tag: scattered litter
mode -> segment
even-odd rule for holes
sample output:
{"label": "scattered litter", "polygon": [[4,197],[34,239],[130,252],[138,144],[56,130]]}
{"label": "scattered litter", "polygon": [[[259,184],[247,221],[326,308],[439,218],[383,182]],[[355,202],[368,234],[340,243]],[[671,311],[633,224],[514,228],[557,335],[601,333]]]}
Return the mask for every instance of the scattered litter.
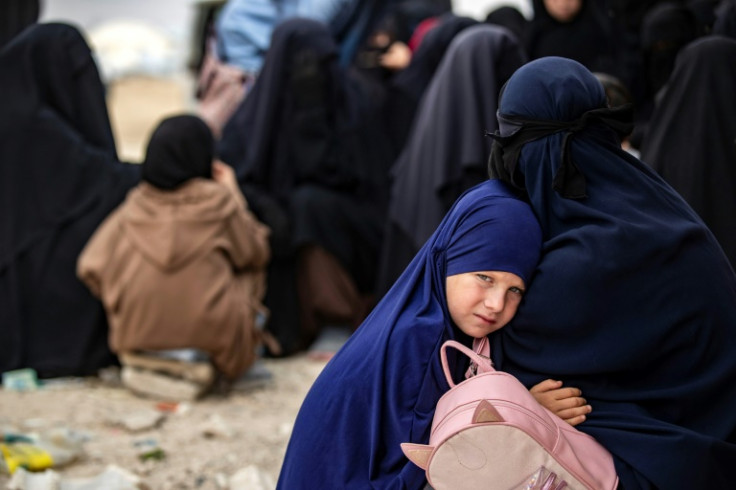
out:
{"label": "scattered litter", "polygon": [[132,432],[138,432],[155,428],[165,419],[165,415],[159,411],[154,409],[143,409],[125,415],[118,419],[112,422],[123,427]]}
{"label": "scattered litter", "polygon": [[5,390],[22,392],[29,391],[33,391],[39,388],[40,384],[35,370],[29,368],[25,369],[22,369],[4,372],[2,376],[2,385]]}
{"label": "scattered litter", "polygon": [[270,490],[275,488],[276,484],[271,477],[256,466],[250,465],[231,476],[229,482],[229,490]]}
{"label": "scattered litter", "polygon": [[169,401],[195,400],[202,396],[210,387],[208,384],[203,384],[182,378],[177,378],[168,374],[151,370],[128,366],[124,366],[121,375],[123,385],[135,393],[141,396],[160,400]]}
{"label": "scattered litter", "polygon": [[118,387],[122,385],[121,374],[121,369],[117,366],[111,366],[109,367],[103,368],[98,371],[98,377],[103,384],[112,387]]}
{"label": "scattered litter", "polygon": [[103,472],[96,476],[87,478],[63,478],[53,470],[48,470],[38,473],[31,473],[20,467],[6,487],[10,490],[136,490],[148,490],[148,486],[137,476],[126,470],[114,465],[109,465]]}
{"label": "scattered litter", "polygon": [[138,459],[141,461],[149,461],[147,460],[160,461],[166,458],[166,452],[160,447],[157,440],[148,438],[150,439],[143,439],[133,442],[138,452]]}
{"label": "scattered litter", "polygon": [[226,475],[218,472],[215,476],[214,479],[218,489],[227,489],[229,488],[228,479]]}
{"label": "scattered litter", "polygon": [[169,413],[176,413],[180,403],[176,402],[163,401],[158,403],[155,405],[156,409],[162,412]]}
{"label": "scattered litter", "polygon": [[37,473],[32,473],[20,467],[13,475],[12,479],[8,483],[7,489],[12,490],[56,490],[60,489],[60,485],[61,479],[60,475],[52,470],[48,470]]}
{"label": "scattered litter", "polygon": [[292,433],[294,424],[290,422],[282,422],[278,427],[278,434],[282,436],[288,436]]}
{"label": "scattered litter", "polygon": [[12,474],[21,467],[31,471],[41,471],[49,468],[63,466],[80,458],[84,453],[83,444],[88,438],[80,433],[64,428],[54,428],[37,435],[3,434],[3,441],[0,445],[0,452],[2,456],[2,463],[0,469],[6,473]]}
{"label": "scattered litter", "polygon": [[202,427],[202,433],[205,437],[214,438],[222,438],[229,439],[234,436],[234,429],[218,414],[214,414],[209,417]]}

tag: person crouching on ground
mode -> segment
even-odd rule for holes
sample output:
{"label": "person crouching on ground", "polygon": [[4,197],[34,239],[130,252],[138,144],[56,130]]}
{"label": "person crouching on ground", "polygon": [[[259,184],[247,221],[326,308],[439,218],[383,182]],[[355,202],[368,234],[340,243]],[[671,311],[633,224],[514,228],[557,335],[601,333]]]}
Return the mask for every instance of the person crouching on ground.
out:
{"label": "person crouching on ground", "polygon": [[209,127],[195,115],[178,115],[163,120],[151,135],[142,167],[142,182],[128,194],[127,198],[100,226],[87,244],[78,261],[77,274],[103,302],[110,324],[109,344],[115,353],[177,349],[198,349],[207,353],[216,370],[229,380],[234,380],[254,364],[261,335],[255,324],[265,290],[265,269],[270,257],[268,238],[270,231],[251,214],[235,180],[233,170],[222,162],[213,162],[214,140]]}

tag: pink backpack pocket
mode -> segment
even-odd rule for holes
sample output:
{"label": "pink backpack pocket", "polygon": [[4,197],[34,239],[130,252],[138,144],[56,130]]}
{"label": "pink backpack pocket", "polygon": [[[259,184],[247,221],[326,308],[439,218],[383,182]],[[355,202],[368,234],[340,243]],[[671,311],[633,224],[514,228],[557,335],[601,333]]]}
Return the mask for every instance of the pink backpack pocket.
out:
{"label": "pink backpack pocket", "polygon": [[[523,384],[510,374],[494,370],[489,358],[481,355],[455,341],[448,341],[441,347],[441,358],[446,378],[451,389],[441,397],[437,404],[428,445],[401,443],[404,454],[414,463],[426,471],[428,481],[435,490],[449,489],[548,490],[575,489],[616,490],[618,480],[610,453],[592,437],[577,430],[539,404]],[[467,355],[477,367],[478,373],[458,384],[453,383],[447,361],[446,350],[450,346]]]}

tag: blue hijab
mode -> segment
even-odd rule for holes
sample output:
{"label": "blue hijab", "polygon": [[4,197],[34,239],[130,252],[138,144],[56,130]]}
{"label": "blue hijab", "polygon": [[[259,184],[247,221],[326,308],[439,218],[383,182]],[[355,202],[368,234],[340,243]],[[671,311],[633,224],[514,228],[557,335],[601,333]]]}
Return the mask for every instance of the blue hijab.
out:
{"label": "blue hijab", "polygon": [[[734,488],[732,473],[736,457],[736,278],[714,236],[682,198],[647,166],[621,149],[612,112],[606,112],[604,90],[594,76],[578,62],[552,56],[528,63],[510,78],[500,100],[499,119],[502,123],[492,161],[493,175],[503,175],[526,193],[543,229],[543,253],[533,285],[510,325],[492,336],[492,354],[498,368],[514,374],[528,386],[550,377],[563,380],[566,385],[579,387],[594,410],[579,428],[593,436],[613,453],[623,488]],[[521,146],[515,160],[506,151]]]}
{"label": "blue hijab", "polygon": [[[299,412],[287,450],[278,485],[279,489],[422,489],[426,483],[424,472],[404,457],[400,447],[401,442],[428,443],[436,402],[448,389],[439,358],[439,348],[446,340],[455,339],[469,345],[473,341],[452,324],[445,300],[445,279],[447,275],[484,270],[499,270],[517,274],[528,284],[539,257],[541,238],[539,227],[528,205],[514,196],[502,182],[493,179],[478,185],[461,196],[403,274],[346,344],[326,366],[310,390]],[[452,359],[456,367],[456,380],[467,366]]]}

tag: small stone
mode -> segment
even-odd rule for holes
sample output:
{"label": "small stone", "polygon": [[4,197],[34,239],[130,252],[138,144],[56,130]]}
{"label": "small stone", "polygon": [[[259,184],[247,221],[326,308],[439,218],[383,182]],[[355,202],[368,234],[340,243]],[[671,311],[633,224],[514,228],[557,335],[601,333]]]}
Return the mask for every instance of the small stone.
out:
{"label": "small stone", "polygon": [[132,432],[137,432],[154,428],[158,426],[164,419],[165,415],[154,409],[145,409],[127,414],[121,418],[114,422]]}

